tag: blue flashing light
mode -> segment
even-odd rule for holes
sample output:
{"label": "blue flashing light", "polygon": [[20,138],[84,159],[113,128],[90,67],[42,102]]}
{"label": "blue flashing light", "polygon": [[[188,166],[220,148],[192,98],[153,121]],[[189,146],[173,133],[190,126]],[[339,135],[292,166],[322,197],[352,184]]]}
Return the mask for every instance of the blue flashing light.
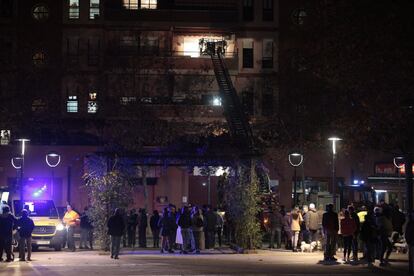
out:
{"label": "blue flashing light", "polygon": [[358,184],[359,181],[358,180],[354,180],[353,182],[354,184]]}

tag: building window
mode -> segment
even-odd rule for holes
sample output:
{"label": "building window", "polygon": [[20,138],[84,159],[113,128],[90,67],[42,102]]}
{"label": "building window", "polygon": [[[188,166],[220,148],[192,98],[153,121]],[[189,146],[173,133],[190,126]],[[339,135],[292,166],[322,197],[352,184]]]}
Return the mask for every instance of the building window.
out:
{"label": "building window", "polygon": [[262,64],[262,68],[273,68],[273,40],[271,39],[264,39],[263,41],[263,45]]}
{"label": "building window", "polygon": [[78,111],[78,103],[77,96],[68,96],[67,105],[67,112],[70,113],[77,113]]}
{"label": "building window", "polygon": [[145,55],[158,55],[159,53],[159,41],[158,37],[144,37],[140,39],[141,49],[141,53]]}
{"label": "building window", "polygon": [[100,39],[98,38],[89,38],[88,41],[88,66],[98,66],[99,64],[100,43]]}
{"label": "building window", "polygon": [[0,17],[3,18],[9,18],[13,16],[13,2],[16,2],[12,0],[0,0]]}
{"label": "building window", "polygon": [[98,108],[97,97],[97,93],[96,91],[93,91],[89,92],[88,102],[87,111],[89,113],[97,113]]}
{"label": "building window", "polygon": [[119,42],[120,49],[120,53],[124,55],[126,55],[137,54],[139,49],[139,38],[135,36],[122,36],[120,39],[120,44]]}
{"label": "building window", "polygon": [[67,60],[68,64],[73,65],[78,65],[79,61],[79,56],[80,50],[79,52],[80,43],[80,39],[77,37],[71,37],[67,38],[67,48],[66,52],[67,56]]}
{"label": "building window", "polygon": [[273,8],[273,0],[263,0],[263,21],[273,21],[273,13],[274,15]]}
{"label": "building window", "polygon": [[123,6],[125,9],[136,10],[138,9],[138,1],[140,0],[123,0]]}
{"label": "building window", "polygon": [[136,102],[136,97],[131,97],[125,96],[120,98],[120,103],[121,105],[125,105],[125,106]]}
{"label": "building window", "polygon": [[33,65],[38,66],[43,66],[45,63],[45,56],[44,52],[38,51],[40,52],[36,52],[33,56],[32,58],[33,64]]}
{"label": "building window", "polygon": [[47,6],[43,4],[39,4],[34,7],[32,12],[33,18],[39,21],[43,21],[48,19],[49,15],[49,10]]}
{"label": "building window", "polygon": [[79,0],[69,0],[69,19],[79,19]]}
{"label": "building window", "polygon": [[294,10],[292,14],[292,20],[294,24],[299,25],[303,25],[305,22],[307,15],[307,13],[305,9],[304,8],[301,8]]}
{"label": "building window", "polygon": [[157,7],[157,0],[141,0],[140,8],[143,9],[156,9]]}
{"label": "building window", "polygon": [[249,40],[251,39],[247,40],[243,40],[243,51],[242,55],[243,63],[243,68],[253,68],[254,66],[253,44],[253,40]]}
{"label": "building window", "polygon": [[254,98],[253,89],[251,88],[246,88],[242,93],[242,105],[245,112],[249,115],[253,115],[254,113]]}
{"label": "building window", "polygon": [[243,20],[246,21],[253,21],[254,19],[254,13],[253,0],[243,0]]}
{"label": "building window", "polygon": [[89,18],[92,19],[98,19],[100,14],[100,0],[90,0]]}
{"label": "building window", "polygon": [[273,94],[273,89],[270,87],[265,87],[263,91],[262,98],[262,115],[265,116],[269,116],[273,115],[274,110],[273,109],[274,105],[273,104],[274,99]]}

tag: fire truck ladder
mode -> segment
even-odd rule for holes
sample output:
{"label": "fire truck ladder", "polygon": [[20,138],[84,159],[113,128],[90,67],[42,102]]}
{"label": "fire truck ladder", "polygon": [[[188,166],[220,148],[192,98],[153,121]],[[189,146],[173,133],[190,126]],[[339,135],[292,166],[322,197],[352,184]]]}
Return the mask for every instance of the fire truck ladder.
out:
{"label": "fire truck ladder", "polygon": [[246,115],[241,105],[240,101],[229,74],[228,70],[222,57],[221,51],[212,51],[210,54],[215,74],[220,90],[220,97],[221,97],[224,110],[224,114],[228,123],[231,135],[237,146],[251,151],[254,149],[253,134]]}

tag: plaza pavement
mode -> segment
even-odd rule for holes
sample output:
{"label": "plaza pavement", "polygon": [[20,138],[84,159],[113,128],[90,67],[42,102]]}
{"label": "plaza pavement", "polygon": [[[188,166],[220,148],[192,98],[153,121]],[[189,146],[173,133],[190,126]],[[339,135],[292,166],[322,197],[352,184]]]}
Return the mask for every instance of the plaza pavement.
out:
{"label": "plaza pavement", "polygon": [[162,254],[157,250],[148,249],[134,250],[123,249],[119,260],[111,259],[108,253],[97,251],[82,251],[70,252],[66,251],[58,252],[43,250],[33,253],[32,262],[21,262],[17,261],[10,263],[0,262],[0,276],[11,276],[25,275],[48,276],[121,275],[125,276],[134,275],[208,275],[277,275],[290,276],[311,275],[315,276],[320,275],[326,276],[331,275],[339,276],[358,275],[389,275],[398,276],[407,275],[407,255],[393,253],[389,267],[378,267],[378,261],[372,269],[362,264],[343,264],[339,262],[326,264],[320,261],[323,256],[322,252],[310,253],[296,253],[281,250],[277,251],[260,250],[255,254],[235,254],[229,249],[203,251],[201,255]]}

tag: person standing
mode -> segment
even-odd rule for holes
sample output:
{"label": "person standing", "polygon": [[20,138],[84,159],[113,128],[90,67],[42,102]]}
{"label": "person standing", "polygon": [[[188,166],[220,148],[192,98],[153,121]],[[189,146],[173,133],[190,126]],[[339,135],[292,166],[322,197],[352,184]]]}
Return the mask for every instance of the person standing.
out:
{"label": "person standing", "polygon": [[355,227],[356,227],[354,234],[352,237],[352,248],[353,256],[352,258],[354,262],[358,261],[358,252],[359,250],[358,243],[360,228],[361,227],[359,217],[355,210],[354,206],[350,205],[349,207],[348,205],[348,210],[351,218],[352,218],[355,223]]}
{"label": "person standing", "polygon": [[67,210],[65,214],[64,213],[63,221],[67,228],[67,241],[68,247],[71,251],[75,251],[76,250],[74,238],[74,234],[75,228],[79,219],[80,218],[78,213],[72,209],[71,205],[67,205]]}
{"label": "person standing", "polygon": [[197,254],[198,254],[204,249],[205,245],[205,240],[203,228],[204,228],[204,218],[202,214],[202,210],[195,206],[193,209],[192,216],[192,226],[191,226],[194,237],[195,243],[195,249]]}
{"label": "person standing", "polygon": [[222,236],[223,230],[224,220],[222,216],[219,212],[217,208],[215,209],[216,219],[216,229],[219,246],[220,248],[222,245]]}
{"label": "person standing", "polygon": [[326,211],[323,215],[322,220],[322,224],[325,241],[324,261],[336,261],[335,255],[336,247],[336,242],[339,229],[338,214],[333,211],[333,204],[327,204]]}
{"label": "person standing", "polygon": [[361,230],[361,239],[363,242],[365,249],[364,247],[364,252],[365,258],[364,258],[368,264],[368,266],[371,266],[375,259],[375,246],[378,241],[377,236],[377,227],[375,223],[375,221],[372,215],[367,213],[364,218],[364,222],[362,223]]}
{"label": "person standing", "polygon": [[316,210],[315,208],[315,204],[311,203],[309,206],[309,210],[306,217],[306,228],[308,229],[310,237],[310,241],[313,242],[315,242],[319,240],[318,234],[319,226],[319,215]]}
{"label": "person standing", "polygon": [[388,264],[388,260],[390,255],[392,251],[392,244],[390,240],[391,235],[393,230],[392,226],[391,215],[391,209],[389,208],[385,208],[383,209],[382,210],[382,215],[378,215],[376,218],[376,222],[378,229],[380,239],[381,243],[380,260],[380,264],[381,266],[385,266]]}
{"label": "person standing", "polygon": [[80,249],[90,249],[87,245],[88,241],[89,241],[91,250],[92,249],[93,249],[91,238],[92,225],[89,219],[88,213],[88,207],[85,207],[83,212],[80,217],[80,226],[81,230],[80,237]]}
{"label": "person standing", "polygon": [[176,246],[175,243],[176,239],[176,235],[178,226],[176,222],[177,221],[177,217],[176,206],[172,204],[169,205],[168,222],[170,230],[169,235],[170,233],[169,240],[169,247],[170,247],[168,252],[170,253],[174,253],[174,250]]}
{"label": "person standing", "polygon": [[142,248],[146,248],[147,246],[146,229],[147,231],[148,221],[147,214],[145,209],[140,209],[139,214],[140,212],[138,228],[139,232],[138,234],[139,236],[139,246]]}
{"label": "person standing", "polygon": [[154,209],[153,214],[150,219],[150,227],[152,232],[153,240],[153,247],[155,248],[159,248],[159,240],[160,230],[159,223],[160,217],[158,211],[159,210],[155,210]]}
{"label": "person standing", "polygon": [[352,243],[357,227],[356,223],[353,218],[352,219],[349,210],[345,210],[343,219],[341,219],[340,223],[341,231],[343,239],[344,244],[343,259],[344,262],[349,262],[350,260],[350,254],[352,246]]}
{"label": "person standing", "polygon": [[4,259],[2,259],[3,253],[4,250],[6,254],[6,262],[10,262],[13,260],[12,257],[12,245],[13,229],[15,229],[17,225],[17,219],[10,213],[10,209],[8,205],[3,205],[2,209],[2,213],[0,216],[0,261]]}
{"label": "person standing", "polygon": [[291,212],[286,212],[286,213],[283,218],[283,228],[286,241],[285,248],[287,250],[291,250],[293,249],[292,242],[292,238],[291,219]]}
{"label": "person standing", "polygon": [[19,233],[19,251],[20,261],[25,261],[25,246],[27,249],[27,261],[31,261],[32,245],[32,233],[35,226],[33,220],[28,217],[28,212],[24,209],[21,214],[21,218],[17,220],[17,224]]}
{"label": "person standing", "polygon": [[108,231],[108,235],[110,235],[111,239],[111,258],[118,259],[119,259],[120,246],[121,242],[121,238],[123,235],[125,229],[125,225],[124,218],[123,218],[121,210],[117,208],[114,213],[109,219],[107,223]]}
{"label": "person standing", "polygon": [[161,253],[167,252],[171,250],[170,237],[170,232],[172,231],[171,226],[169,222],[169,212],[167,207],[165,207],[163,211],[162,217],[159,220],[158,226],[161,230]]}
{"label": "person standing", "polygon": [[205,224],[205,229],[206,243],[205,245],[206,249],[214,249],[215,245],[215,235],[216,231],[217,219],[216,214],[212,211],[211,206],[207,205],[205,209],[205,218],[204,216],[205,221],[204,226]]}
{"label": "person standing", "polygon": [[129,215],[127,219],[127,229],[128,243],[128,247],[132,247],[134,248],[136,244],[136,230],[138,223],[138,216],[136,213],[136,209],[131,209]]}
{"label": "person standing", "polygon": [[182,206],[181,212],[178,219],[177,218],[177,223],[181,230],[181,235],[183,240],[181,252],[186,255],[192,248],[191,243],[191,237],[192,233],[191,228],[191,215],[188,207],[184,206],[183,208]]}
{"label": "person standing", "polygon": [[275,208],[270,214],[269,220],[270,222],[270,243],[269,248],[275,248],[274,245],[274,241],[276,238],[276,248],[280,249],[281,247],[281,235],[283,224],[283,218],[281,214],[280,213],[278,208]]}
{"label": "person standing", "polygon": [[297,247],[299,239],[299,235],[301,228],[301,224],[303,221],[303,219],[300,211],[298,207],[295,207],[294,210],[292,210],[290,219],[291,223],[292,239],[292,251],[294,252],[298,252],[297,249]]}

